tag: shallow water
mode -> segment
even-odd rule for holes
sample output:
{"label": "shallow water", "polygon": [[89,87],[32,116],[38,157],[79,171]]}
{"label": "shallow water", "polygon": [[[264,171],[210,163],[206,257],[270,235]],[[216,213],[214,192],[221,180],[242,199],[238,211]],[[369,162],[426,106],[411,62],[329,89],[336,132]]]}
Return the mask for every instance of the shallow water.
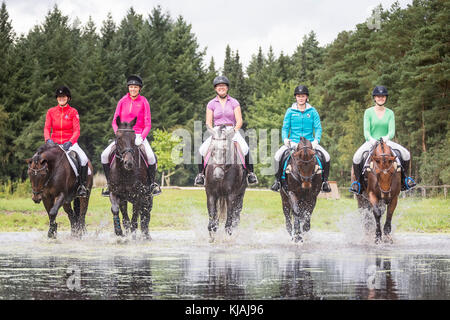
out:
{"label": "shallow water", "polygon": [[394,234],[394,244],[373,245],[373,239],[357,238],[341,233],[310,231],[302,245],[292,243],[284,229],[272,232],[256,232],[252,230],[242,230],[230,238],[220,234],[215,243],[209,243],[207,232],[185,231],[166,231],[152,232],[153,241],[125,239],[119,241],[109,232],[87,234],[82,240],[72,239],[68,233],[58,233],[58,240],[47,240],[45,232],[17,233],[0,233],[0,299],[450,299],[450,235]]}

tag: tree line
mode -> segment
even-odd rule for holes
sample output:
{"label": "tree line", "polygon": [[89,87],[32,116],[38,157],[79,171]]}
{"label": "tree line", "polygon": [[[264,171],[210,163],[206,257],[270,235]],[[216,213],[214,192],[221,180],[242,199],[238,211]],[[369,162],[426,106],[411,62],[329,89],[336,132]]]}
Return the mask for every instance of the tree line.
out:
{"label": "tree line", "polygon": [[[43,128],[46,111],[56,104],[54,93],[57,86],[66,85],[73,91],[71,105],[79,111],[81,122],[80,145],[90,158],[96,170],[101,170],[100,154],[113,136],[111,121],[118,100],[127,92],[126,76],[139,73],[145,83],[141,93],[150,101],[152,117],[151,145],[155,132],[168,133],[181,127],[193,133],[194,121],[205,121],[205,105],[214,95],[212,80],[218,74],[225,74],[231,81],[230,95],[239,100],[243,111],[244,128],[261,129],[280,129],[285,111],[294,102],[293,91],[299,83],[307,85],[310,91],[310,102],[320,113],[323,130],[321,145],[327,149],[332,157],[330,179],[344,185],[349,184],[352,155],[363,142],[363,115],[366,108],[373,105],[371,94],[374,85],[384,85],[390,90],[386,107],[393,109],[396,119],[396,141],[412,152],[412,175],[420,182],[426,184],[449,183],[450,171],[449,148],[449,76],[450,2],[443,0],[415,0],[403,10],[397,2],[388,9],[379,8],[380,28],[372,28],[365,22],[356,25],[353,31],[341,31],[333,42],[321,47],[313,30],[303,37],[292,55],[282,52],[277,56],[271,47],[266,53],[261,48],[253,55],[247,67],[243,67],[238,50],[227,46],[222,67],[217,67],[214,58],[205,62],[206,49],[201,48],[187,21],[181,16],[174,18],[160,6],[154,7],[150,13],[143,15],[130,8],[118,25],[109,13],[98,30],[92,18],[83,26],[77,18],[73,22],[55,6],[47,14],[42,24],[34,26],[26,35],[17,36],[13,29],[6,5],[2,3],[0,14],[0,181],[26,179],[26,166],[23,159],[30,157],[43,141]],[[177,185],[192,185],[197,166],[179,164],[171,179]],[[268,185],[273,177],[260,175],[261,186]],[[264,166],[257,163],[256,174]]]}

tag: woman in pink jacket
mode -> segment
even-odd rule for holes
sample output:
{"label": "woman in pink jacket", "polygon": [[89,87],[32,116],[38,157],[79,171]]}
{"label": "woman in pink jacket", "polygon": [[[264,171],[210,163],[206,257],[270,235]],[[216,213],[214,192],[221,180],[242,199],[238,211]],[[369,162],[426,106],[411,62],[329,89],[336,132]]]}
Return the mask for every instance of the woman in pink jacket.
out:
{"label": "woman in pink jacket", "polygon": [[[116,118],[120,115],[120,120],[126,122],[130,122],[135,118],[137,118],[136,124],[133,128],[136,134],[135,144],[138,146],[143,145],[147,156],[149,165],[147,169],[149,183],[154,180],[155,176],[157,159],[147,139],[146,138],[151,128],[151,115],[149,103],[145,97],[140,95],[140,91],[143,86],[142,79],[136,75],[130,75],[127,80],[127,84],[129,92],[121,98],[117,105],[112,124],[115,134],[118,128],[116,122]],[[107,181],[109,181],[110,166],[108,162],[108,157],[115,142],[112,142],[103,152],[101,155],[101,160]],[[150,189],[154,196],[161,194],[160,186],[155,182],[150,183]],[[101,193],[105,196],[109,196],[109,189]]]}

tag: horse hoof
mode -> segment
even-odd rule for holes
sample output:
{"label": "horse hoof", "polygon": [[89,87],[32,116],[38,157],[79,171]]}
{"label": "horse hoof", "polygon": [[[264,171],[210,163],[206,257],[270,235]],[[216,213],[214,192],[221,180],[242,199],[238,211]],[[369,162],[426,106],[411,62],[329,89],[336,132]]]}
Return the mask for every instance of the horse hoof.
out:
{"label": "horse hoof", "polygon": [[295,243],[299,243],[299,244],[303,243],[303,238],[300,236],[294,236],[293,240],[294,240]]}
{"label": "horse hoof", "polygon": [[209,232],[209,243],[213,243],[215,240],[215,234],[213,232]]}
{"label": "horse hoof", "polygon": [[143,235],[143,239],[147,241],[152,241],[152,238],[149,233],[144,233]]}
{"label": "horse hoof", "polygon": [[393,244],[393,240],[391,236],[392,235],[385,235],[384,238],[384,242],[389,244]]}
{"label": "horse hoof", "polygon": [[375,241],[375,245],[376,243],[377,245],[380,244],[382,239],[380,238],[382,237],[376,237]]}

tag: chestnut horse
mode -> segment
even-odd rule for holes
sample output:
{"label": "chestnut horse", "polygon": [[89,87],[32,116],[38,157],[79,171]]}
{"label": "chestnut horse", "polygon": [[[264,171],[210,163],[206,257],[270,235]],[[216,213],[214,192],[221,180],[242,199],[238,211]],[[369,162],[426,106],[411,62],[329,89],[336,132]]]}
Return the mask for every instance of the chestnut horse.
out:
{"label": "chestnut horse", "polygon": [[[287,230],[295,242],[303,242],[302,232],[306,232],[310,230],[310,219],[316,204],[317,197],[320,192],[322,183],[322,178],[320,168],[318,164],[315,150],[312,147],[311,142],[302,136],[295,150],[291,150],[291,153],[286,170],[286,175],[287,185],[282,185],[280,193],[281,194],[283,210],[285,217]],[[294,221],[294,228],[292,228],[292,218]],[[283,160],[279,165],[283,165]]]}
{"label": "chestnut horse", "polygon": [[33,193],[32,200],[37,204],[42,200],[49,217],[49,223],[48,238],[56,238],[57,234],[57,224],[55,220],[59,209],[62,205],[64,210],[68,215],[71,226],[71,235],[79,237],[86,232],[85,225],[85,216],[87,211],[91,189],[93,184],[93,167],[89,160],[88,165],[91,173],[87,178],[88,197],[75,197],[78,185],[76,176],[63,149],[58,145],[43,144],[37,151],[31,159],[27,159],[28,167],[28,171]]}
{"label": "chestnut horse", "polygon": [[[391,230],[391,220],[398,201],[398,197],[401,189],[401,169],[397,162],[397,156],[392,151],[390,147],[380,138],[373,150],[368,161],[370,165],[363,174],[365,186],[364,190],[361,195],[356,195],[358,203],[358,208],[362,210],[366,209],[373,213],[376,224],[376,232],[375,243],[380,243],[382,239],[381,224],[380,220],[387,207],[387,213],[383,231],[384,231],[385,241],[392,243]],[[352,169],[352,179],[356,178],[355,177]]]}

